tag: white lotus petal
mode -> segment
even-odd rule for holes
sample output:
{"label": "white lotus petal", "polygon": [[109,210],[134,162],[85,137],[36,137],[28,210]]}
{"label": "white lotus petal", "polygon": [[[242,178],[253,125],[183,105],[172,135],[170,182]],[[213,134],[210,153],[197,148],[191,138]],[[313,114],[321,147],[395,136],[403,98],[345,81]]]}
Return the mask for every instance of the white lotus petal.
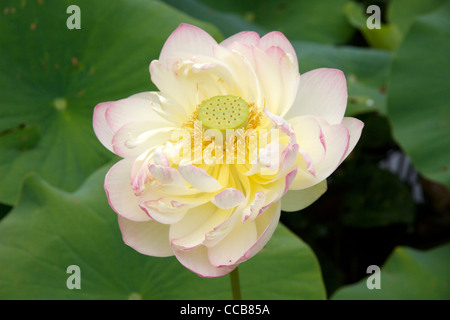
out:
{"label": "white lotus petal", "polygon": [[148,221],[142,222],[132,221],[119,216],[119,224],[122,234],[124,242],[131,247],[142,254],[160,257],[173,256],[173,251],[170,245],[168,234],[169,232],[169,226],[164,225],[154,221]]}

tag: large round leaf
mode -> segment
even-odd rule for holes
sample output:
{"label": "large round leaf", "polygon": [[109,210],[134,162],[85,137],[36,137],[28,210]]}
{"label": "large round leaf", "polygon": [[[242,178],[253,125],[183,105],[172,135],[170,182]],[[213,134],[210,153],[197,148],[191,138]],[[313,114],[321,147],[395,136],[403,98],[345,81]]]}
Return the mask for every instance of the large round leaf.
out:
{"label": "large round leaf", "polygon": [[372,273],[371,278],[363,280],[355,284],[340,289],[334,294],[332,298],[338,300],[355,300],[360,299],[375,300],[373,299],[414,300],[435,299],[446,300],[450,299],[450,243],[431,250],[425,251],[404,247],[398,247],[389,258],[379,273],[379,289],[371,287],[377,283],[376,276],[371,270],[367,273]]}
{"label": "large round leaf", "polygon": [[[117,216],[109,207],[102,186],[106,170],[102,169],[95,173],[77,192],[70,194],[52,187],[35,175],[25,179],[22,196],[17,207],[2,220],[0,227],[0,299],[124,299],[131,298],[154,299],[231,299],[231,291],[229,277],[207,279],[198,276],[184,268],[174,257],[158,258],[141,255],[124,244],[118,227]],[[280,224],[274,235],[265,248],[253,258],[239,266],[243,299],[324,299],[326,295],[319,265],[311,249],[296,236]],[[80,268],[80,289],[68,289],[66,282],[73,272],[67,273],[67,268],[73,264]]]}
{"label": "large round leaf", "polygon": [[450,61],[447,56],[450,51],[450,3],[439,10],[421,17],[413,23],[393,59],[390,72],[387,97],[388,114],[392,124],[394,137],[411,159],[418,171],[428,178],[442,183],[450,188],[450,83],[449,79],[450,69]]}
{"label": "large round leaf", "polygon": [[[64,0],[27,1],[3,0],[0,5],[0,137],[0,201],[11,205],[16,201],[23,178],[29,171],[34,171],[54,185],[73,192],[88,175],[111,158],[111,154],[97,141],[92,129],[92,119],[93,109],[97,103],[126,97],[137,92],[154,89],[150,80],[148,67],[151,60],[157,58],[164,42],[171,32],[182,22],[199,25],[219,38],[217,30],[159,2],[143,0],[95,0]],[[80,29],[69,29],[67,23],[71,26],[78,16]],[[73,9],[68,10],[69,5],[78,5],[79,15]]]}
{"label": "large round leaf", "polygon": [[430,12],[442,5],[449,0],[429,0],[425,1],[421,0],[391,0],[387,12],[387,20],[391,23],[396,25],[403,35],[406,34],[411,25],[419,15],[422,15]]}

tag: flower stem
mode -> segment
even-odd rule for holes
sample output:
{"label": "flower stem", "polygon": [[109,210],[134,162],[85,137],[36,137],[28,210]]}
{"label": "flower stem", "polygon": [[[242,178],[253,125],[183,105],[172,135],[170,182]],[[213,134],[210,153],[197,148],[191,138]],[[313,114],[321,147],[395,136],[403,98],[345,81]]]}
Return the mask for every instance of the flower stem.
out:
{"label": "flower stem", "polygon": [[238,267],[236,267],[230,274],[231,285],[233,300],[241,300],[242,298],[241,294],[239,276]]}

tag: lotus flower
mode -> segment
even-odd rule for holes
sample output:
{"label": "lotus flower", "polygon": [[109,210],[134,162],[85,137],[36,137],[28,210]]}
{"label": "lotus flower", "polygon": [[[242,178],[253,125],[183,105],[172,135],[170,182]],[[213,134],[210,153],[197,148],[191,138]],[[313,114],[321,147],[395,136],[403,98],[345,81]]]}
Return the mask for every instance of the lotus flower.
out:
{"label": "lotus flower", "polygon": [[344,117],[347,100],[346,81],[343,72],[333,69],[316,69],[300,75],[296,53],[282,32],[271,32],[261,37],[256,32],[241,32],[218,43],[206,32],[192,25],[181,24],[166,41],[158,59],[150,63],[151,79],[160,91],[139,93],[121,100],[101,103],[96,106],[93,119],[94,131],[103,145],[122,158],[107,173],[104,185],[110,205],[117,214],[124,242],[142,254],[161,257],[174,255],[185,267],[203,277],[216,277],[225,275],[260,251],[269,240],[279,221],[281,210],[295,211],[310,205],[325,192],[327,178],[351,152],[360,136],[364,124],[357,119]]}

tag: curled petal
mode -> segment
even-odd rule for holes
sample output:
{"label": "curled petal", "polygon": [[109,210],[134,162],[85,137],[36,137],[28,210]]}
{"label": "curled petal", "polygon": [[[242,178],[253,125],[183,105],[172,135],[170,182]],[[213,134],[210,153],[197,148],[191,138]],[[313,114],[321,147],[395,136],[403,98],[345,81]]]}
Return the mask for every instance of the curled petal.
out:
{"label": "curled petal", "polygon": [[167,187],[159,185],[155,186],[154,184],[147,186],[146,190],[139,196],[139,205],[147,214],[150,218],[164,224],[175,224],[184,218],[185,214],[191,209],[202,205],[210,201],[211,196],[203,193],[194,194],[192,193],[182,194],[183,188],[173,188],[177,190],[175,194],[170,194],[166,192]]}
{"label": "curled petal", "polygon": [[257,191],[254,196],[254,198],[252,202],[243,210],[243,217],[242,221],[244,222],[245,221],[251,217],[256,218],[262,209],[265,203],[266,197],[266,193],[262,191]]}
{"label": "curled petal", "polygon": [[249,259],[259,252],[267,243],[270,239],[274,232],[278,224],[281,212],[281,208],[280,201],[273,203],[266,211],[255,220],[258,236],[256,241],[245,253],[237,262],[240,263]]}
{"label": "curled petal", "polygon": [[190,207],[191,206],[180,205],[176,202],[169,200],[171,199],[160,198],[154,199],[154,196],[149,199],[148,195],[143,195],[145,196],[140,197],[139,203],[142,210],[144,210],[151,219],[159,223],[168,225],[176,223],[182,219]]}
{"label": "curled petal", "polygon": [[170,236],[172,247],[184,250],[191,250],[203,244],[206,239],[206,235],[212,230],[213,230],[223,223],[229,217],[226,210],[219,209],[211,203],[209,203],[192,208],[187,213],[179,222],[171,225],[169,237]]}
{"label": "curled petal", "polygon": [[245,201],[245,197],[242,192],[236,189],[232,188],[227,188],[222,191],[215,196],[211,201],[213,203],[218,207],[222,209],[230,209],[235,207],[241,204]]}
{"label": "curled petal", "polygon": [[143,92],[131,96],[128,98],[106,103],[109,105],[105,115],[108,123],[114,132],[116,132],[123,126],[129,123],[142,122],[150,122],[154,125],[161,127],[171,125],[171,123],[158,116],[152,107],[153,99],[153,92]]}
{"label": "curled petal", "polygon": [[[236,265],[249,259],[261,250],[267,243],[275,230],[279,220],[281,210],[280,207],[280,201],[274,203],[261,215],[253,222],[249,221],[240,224],[236,233],[230,232],[219,244],[209,249],[209,258],[212,264],[219,267],[230,266]],[[244,235],[244,229],[248,234]]]}
{"label": "curled petal", "polygon": [[173,127],[173,123],[159,116],[152,106],[154,103],[151,92],[144,92],[122,100],[101,103],[96,106],[94,110],[93,125],[94,131],[101,143],[110,150],[121,156],[126,156],[121,149],[117,151],[116,145],[129,137],[127,134],[128,129],[118,134],[119,131],[126,126],[130,127],[138,126],[142,123],[146,123],[144,131],[149,128],[162,128]]}
{"label": "curled petal", "polygon": [[162,184],[166,185],[182,187],[186,187],[185,181],[183,179],[179,171],[173,168],[154,164],[150,164],[148,168],[153,177],[157,180]]}
{"label": "curled petal", "polygon": [[349,142],[348,149],[344,157],[345,158],[347,157],[354,148],[359,140],[361,135],[364,124],[363,122],[355,118],[349,117],[345,117],[342,121],[342,125],[346,126],[349,132],[350,138]]}
{"label": "curled petal", "polygon": [[295,178],[298,171],[296,167],[295,169],[288,173],[285,177],[285,186],[283,191],[283,195],[285,195],[289,188],[292,182]]}
{"label": "curled petal", "polygon": [[218,181],[208,174],[205,170],[193,165],[187,164],[184,165],[180,164],[179,167],[179,171],[184,179],[191,185],[196,188],[202,191],[209,192],[214,192],[218,191],[224,187]]}
{"label": "curled petal", "polygon": [[170,165],[169,159],[168,158],[164,153],[162,149],[162,147],[158,147],[152,155],[154,163],[157,165],[160,165],[165,167],[169,167]]}
{"label": "curled petal", "polygon": [[136,157],[149,150],[154,150],[159,146],[171,138],[174,127],[167,127],[155,128],[154,124],[150,122],[142,122],[140,123],[130,123],[120,128],[115,134],[112,140],[113,149],[116,154],[122,157],[128,158],[129,157]]}
{"label": "curled petal", "polygon": [[108,123],[106,119],[106,112],[110,105],[107,103],[101,103],[96,106],[94,110],[93,121],[93,128],[96,135],[99,140],[108,150],[113,151],[112,139],[114,135],[114,132]]}
{"label": "curled petal", "polygon": [[130,182],[130,174],[133,163],[133,159],[123,159],[118,162],[110,169],[105,178],[104,188],[107,194],[109,203],[115,212],[124,217],[130,220],[137,221],[145,221],[149,220],[148,216],[145,213],[139,206],[138,201]]}
{"label": "curled petal", "polygon": [[[295,190],[308,188],[320,182],[328,177],[342,162],[348,152],[350,138],[349,131],[345,125],[330,125],[324,120],[317,118],[321,131],[323,134],[323,142],[321,138],[317,137],[310,140],[304,147],[309,155],[320,155],[316,158],[312,158],[315,171],[315,175],[311,175],[307,170],[307,164],[302,156],[297,157],[298,173],[291,185],[290,190]],[[323,150],[323,143],[326,145],[326,151],[322,157],[320,150]]]}

